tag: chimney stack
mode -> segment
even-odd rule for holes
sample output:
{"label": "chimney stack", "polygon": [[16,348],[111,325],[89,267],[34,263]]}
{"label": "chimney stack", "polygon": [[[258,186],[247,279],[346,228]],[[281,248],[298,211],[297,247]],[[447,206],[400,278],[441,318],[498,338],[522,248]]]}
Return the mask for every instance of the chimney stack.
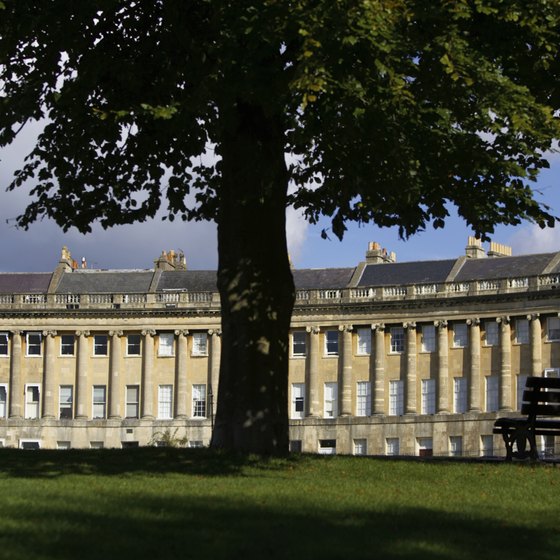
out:
{"label": "chimney stack", "polygon": [[512,256],[512,248],[506,245],[494,242],[490,242],[490,247],[488,253],[488,257],[495,257]]}
{"label": "chimney stack", "polygon": [[370,242],[366,254],[366,263],[370,264],[374,264],[389,263],[396,262],[396,253],[392,252],[388,254],[386,249],[381,247],[379,243],[375,242]]}
{"label": "chimney stack", "polygon": [[474,236],[469,236],[467,246],[465,250],[467,258],[486,258],[486,253],[482,247],[481,240]]}

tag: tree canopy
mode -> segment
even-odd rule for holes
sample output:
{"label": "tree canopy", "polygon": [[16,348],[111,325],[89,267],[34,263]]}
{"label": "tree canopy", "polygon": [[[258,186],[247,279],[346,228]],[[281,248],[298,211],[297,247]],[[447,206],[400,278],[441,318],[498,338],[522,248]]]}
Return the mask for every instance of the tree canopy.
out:
{"label": "tree canopy", "polygon": [[[45,127],[10,188],[31,184],[32,200],[17,221],[25,228],[41,217],[51,217],[65,230],[74,227],[86,233],[96,220],[106,227],[143,220],[165,207],[168,219],[216,219],[219,233],[219,276],[224,334],[219,403],[230,402],[229,419],[236,415],[239,431],[255,427],[254,439],[268,438],[270,445],[230,443],[226,447],[269,451],[285,447],[286,417],[286,336],[294,298],[285,243],[284,209],[288,204],[302,209],[311,223],[329,215],[334,233],[341,238],[347,221],[398,227],[405,237],[430,225],[443,228],[451,204],[478,235],[490,234],[496,224],[516,224],[526,218],[542,226],[555,224],[551,211],[535,200],[532,184],[559,134],[560,4],[555,0],[269,0],[238,2],[223,0],[102,0],[89,2],[2,0],[0,4],[0,147],[11,143],[27,121],[45,119]],[[270,380],[270,401],[257,403],[263,377]],[[273,416],[282,417],[271,433],[261,427]],[[250,397],[242,394],[249,386],[255,390]]]}

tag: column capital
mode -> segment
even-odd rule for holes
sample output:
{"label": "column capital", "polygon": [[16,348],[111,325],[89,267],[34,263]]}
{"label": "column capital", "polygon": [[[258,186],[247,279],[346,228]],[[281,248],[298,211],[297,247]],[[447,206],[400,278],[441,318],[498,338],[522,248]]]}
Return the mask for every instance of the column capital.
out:
{"label": "column capital", "polygon": [[383,323],[375,323],[371,325],[371,329],[375,331],[379,331],[382,332],[385,330],[385,324]]}
{"label": "column capital", "polygon": [[319,334],[320,332],[320,327],[318,326],[309,326],[305,328],[307,332],[313,334]]}
{"label": "column capital", "polygon": [[218,328],[219,329],[209,329],[208,331],[208,335],[212,336],[214,335],[220,337],[221,337],[222,333],[222,330]]}
{"label": "column capital", "polygon": [[156,335],[156,331],[152,329],[144,329],[146,330],[142,330],[141,333],[144,336],[152,336],[152,337]]}
{"label": "column capital", "polygon": [[448,321],[446,320],[440,320],[438,321],[434,321],[434,326],[435,326],[440,329],[447,328],[448,324]]}
{"label": "column capital", "polygon": [[480,324],[480,318],[476,317],[474,318],[470,318],[466,320],[467,325],[472,326],[479,326]]}
{"label": "column capital", "polygon": [[10,332],[12,336],[16,336],[21,335],[23,331],[18,329],[13,329],[8,332]]}
{"label": "column capital", "polygon": [[189,330],[184,330],[178,329],[174,331],[175,336],[186,336],[189,334]]}
{"label": "column capital", "polygon": [[55,330],[44,330],[46,331],[42,331],[43,336],[46,337],[54,337],[57,335],[57,331]]}
{"label": "column capital", "polygon": [[414,321],[411,321],[403,323],[403,328],[406,329],[416,329],[416,322]]}
{"label": "column capital", "polygon": [[353,328],[353,325],[339,325],[338,330],[341,332],[352,332]]}
{"label": "column capital", "polygon": [[498,317],[496,318],[496,322],[503,325],[508,325],[510,322],[510,316],[501,316],[503,317]]}
{"label": "column capital", "polygon": [[113,330],[108,332],[109,336],[114,337],[119,337],[123,336],[123,331],[121,330]]}
{"label": "column capital", "polygon": [[539,319],[540,315],[539,313],[532,313],[527,315],[527,320],[532,321]]}
{"label": "column capital", "polygon": [[76,332],[75,330],[75,335],[79,337],[80,336],[89,337],[90,335],[90,331],[88,330],[77,330]]}

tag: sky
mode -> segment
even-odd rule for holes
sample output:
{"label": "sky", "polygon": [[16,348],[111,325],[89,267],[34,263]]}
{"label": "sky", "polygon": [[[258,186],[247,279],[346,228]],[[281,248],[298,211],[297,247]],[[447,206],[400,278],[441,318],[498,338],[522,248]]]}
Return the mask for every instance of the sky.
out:
{"label": "sky", "polygon": [[[163,250],[184,251],[189,269],[212,270],[217,269],[217,237],[215,224],[206,222],[185,223],[179,220],[172,223],[157,218],[143,223],[103,230],[97,225],[91,234],[83,235],[74,230],[64,234],[56,224],[48,220],[32,225],[28,232],[15,228],[15,219],[31,200],[24,188],[11,193],[4,190],[18,165],[27,152],[34,130],[25,131],[16,143],[0,152],[0,272],[51,272],[59,262],[62,246],[68,247],[74,259],[80,262],[84,256],[89,268],[110,269],[149,269]],[[328,227],[327,221],[311,226],[294,209],[287,211],[287,232],[290,255],[295,268],[319,268],[352,267],[364,260],[369,241],[376,241],[389,251],[395,251],[398,262],[454,258],[464,254],[468,236],[473,234],[463,221],[455,215],[448,219],[443,230],[429,229],[406,240],[399,239],[397,228],[378,228],[372,225],[364,226],[350,225],[342,242],[332,235],[328,241],[321,238],[321,230]],[[560,224],[554,229],[542,229],[527,223],[514,227],[498,226],[492,240],[511,246],[514,254],[560,251]],[[539,191],[538,200],[550,206],[556,216],[560,216],[560,154],[551,154],[549,158],[551,168],[542,172],[534,188]]]}

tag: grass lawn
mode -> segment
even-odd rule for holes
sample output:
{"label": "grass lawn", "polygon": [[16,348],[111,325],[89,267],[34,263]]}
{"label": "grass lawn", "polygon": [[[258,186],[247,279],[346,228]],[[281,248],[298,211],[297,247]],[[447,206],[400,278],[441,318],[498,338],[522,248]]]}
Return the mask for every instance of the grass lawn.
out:
{"label": "grass lawn", "polygon": [[284,461],[226,457],[201,450],[144,448],[127,450],[49,451],[0,450],[0,559],[51,560],[236,559],[306,558],[311,559],[521,559],[558,560],[560,556],[560,468],[543,465],[493,463],[427,462],[350,457],[298,456]]}

